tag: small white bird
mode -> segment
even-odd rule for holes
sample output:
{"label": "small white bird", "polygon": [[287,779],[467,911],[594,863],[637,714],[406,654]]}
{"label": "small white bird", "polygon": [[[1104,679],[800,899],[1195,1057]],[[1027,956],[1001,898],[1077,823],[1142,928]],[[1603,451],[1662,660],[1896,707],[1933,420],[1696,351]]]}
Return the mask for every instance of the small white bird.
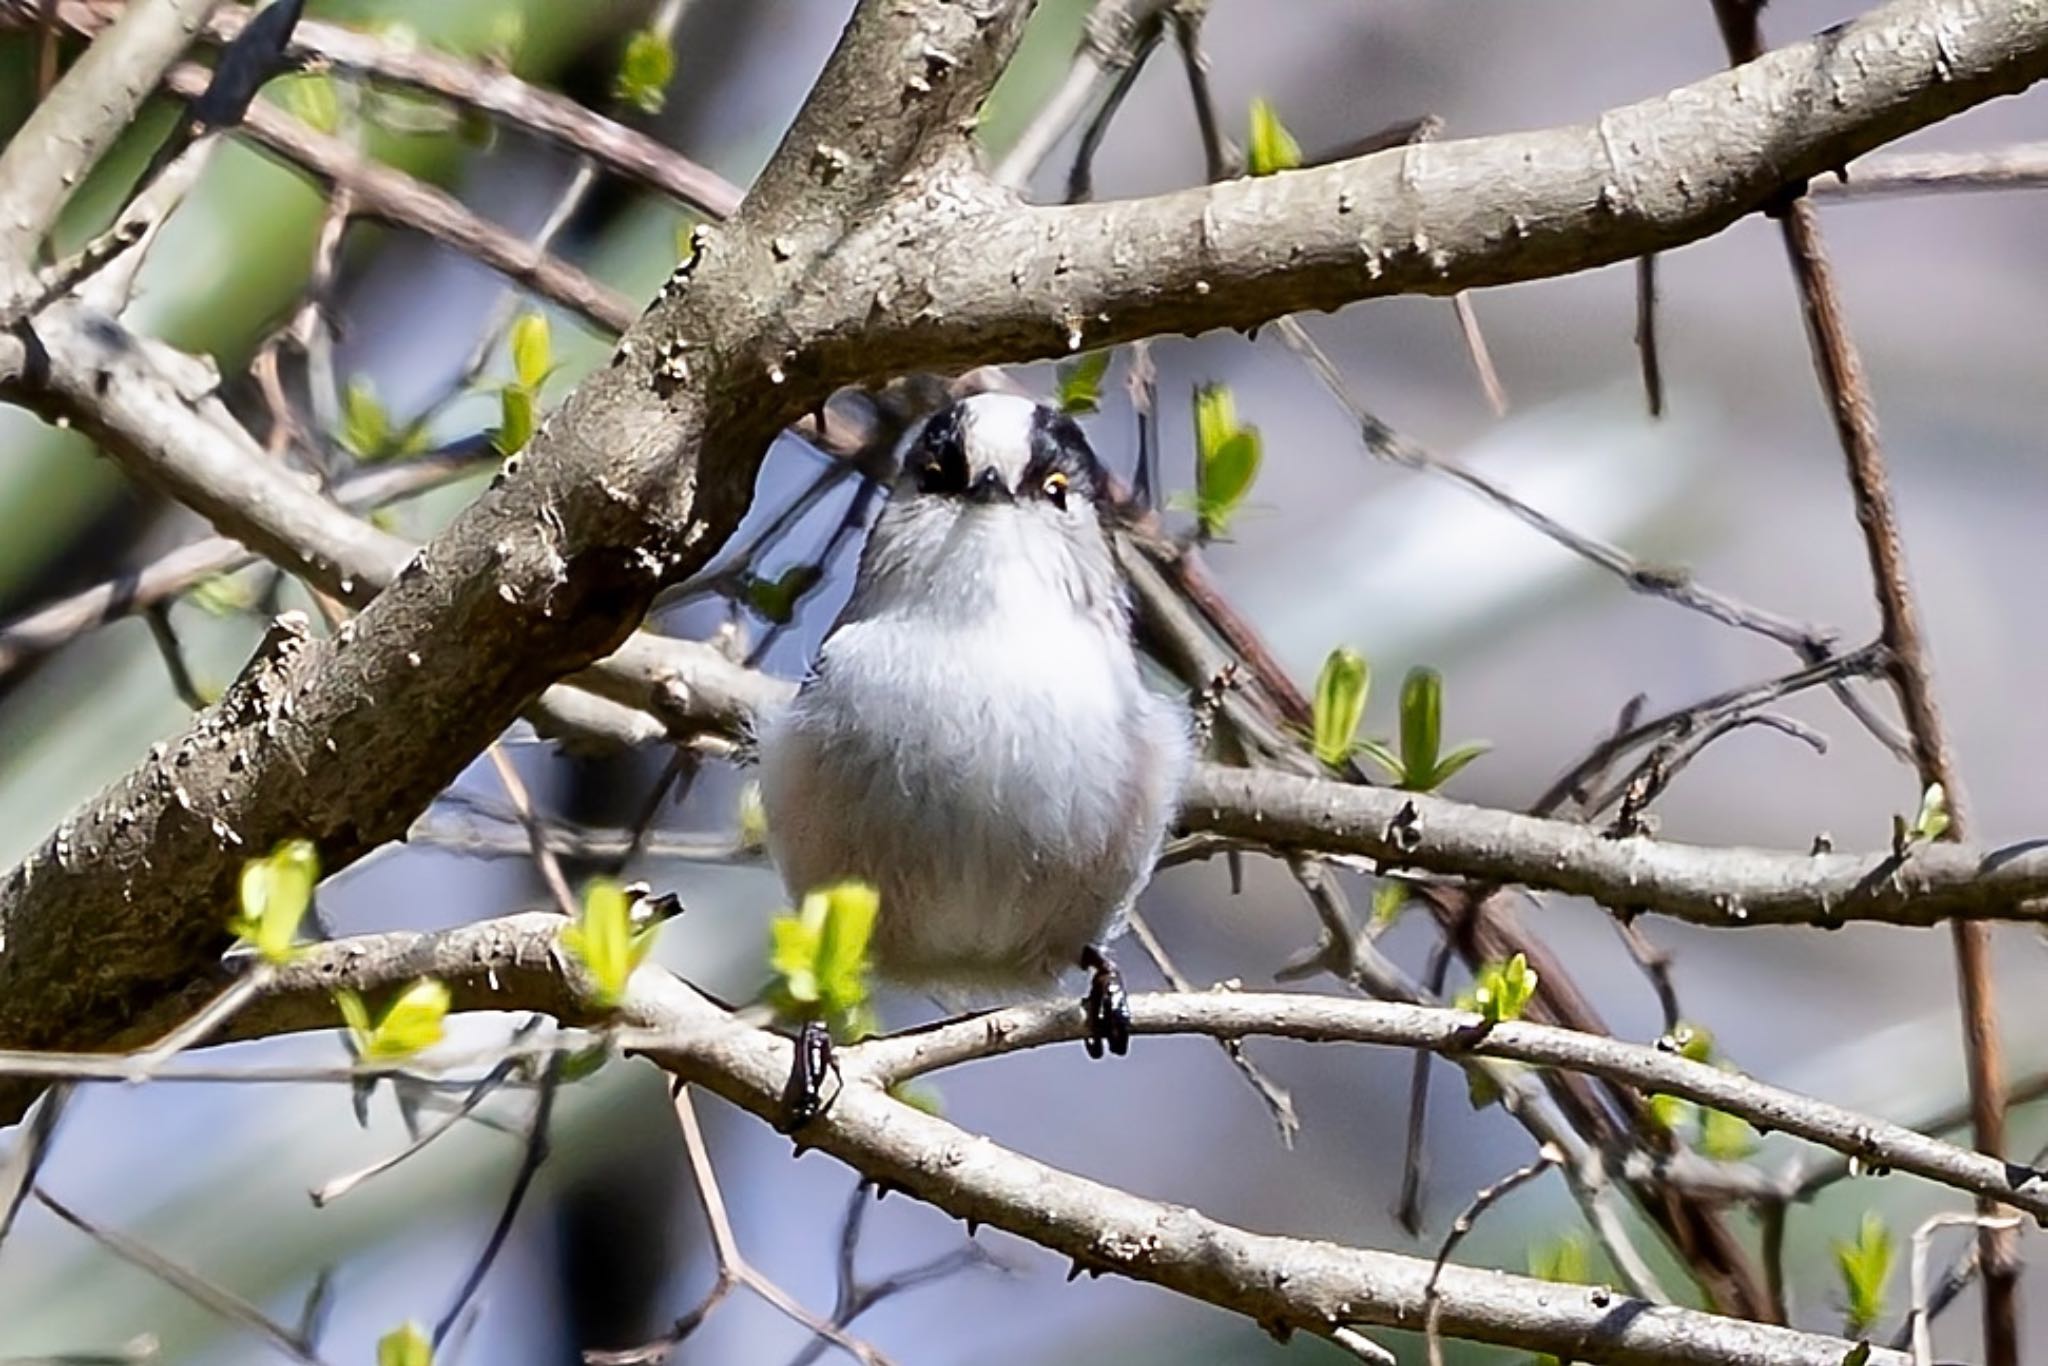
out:
{"label": "small white bird", "polygon": [[947,989],[1048,987],[1074,965],[1091,969],[1089,1053],[1126,1052],[1129,1030],[1121,983],[1104,947],[1121,929],[1169,828],[1192,753],[1185,709],[1146,689],[1132,643],[1127,600],[1098,504],[1105,480],[1084,435],[1070,418],[1022,397],[983,393],[942,409],[905,437],[899,478],[869,537],[851,598],[795,699],[759,731],[760,781],[769,849],[793,897],[842,878],[861,878],[881,892],[872,955],[880,972],[898,981]]}

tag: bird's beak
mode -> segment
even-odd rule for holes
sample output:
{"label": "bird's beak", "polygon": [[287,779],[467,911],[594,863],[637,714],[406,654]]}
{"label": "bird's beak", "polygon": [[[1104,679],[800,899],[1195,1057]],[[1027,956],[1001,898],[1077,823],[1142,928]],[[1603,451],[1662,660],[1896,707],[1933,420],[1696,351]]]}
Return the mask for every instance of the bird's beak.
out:
{"label": "bird's beak", "polygon": [[1012,500],[1012,495],[1004,483],[999,471],[993,468],[986,468],[972,480],[968,490],[968,498],[971,502],[984,505],[1000,501],[1007,502]]}

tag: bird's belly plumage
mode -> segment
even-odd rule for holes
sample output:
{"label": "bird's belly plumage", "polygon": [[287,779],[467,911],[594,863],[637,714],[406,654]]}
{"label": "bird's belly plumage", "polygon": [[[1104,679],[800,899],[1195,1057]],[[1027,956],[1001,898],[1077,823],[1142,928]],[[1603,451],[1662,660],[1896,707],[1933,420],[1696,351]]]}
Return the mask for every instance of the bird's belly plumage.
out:
{"label": "bird's belly plumage", "polygon": [[883,894],[874,950],[883,972],[911,981],[965,983],[1047,981],[1116,929],[1157,853],[1185,761],[1185,736],[1177,710],[1144,691],[1127,646],[1063,603],[1048,611],[1007,611],[943,627],[883,618],[845,623],[826,643],[815,678],[761,733],[762,789],[770,848],[792,894],[847,876],[873,882]]}

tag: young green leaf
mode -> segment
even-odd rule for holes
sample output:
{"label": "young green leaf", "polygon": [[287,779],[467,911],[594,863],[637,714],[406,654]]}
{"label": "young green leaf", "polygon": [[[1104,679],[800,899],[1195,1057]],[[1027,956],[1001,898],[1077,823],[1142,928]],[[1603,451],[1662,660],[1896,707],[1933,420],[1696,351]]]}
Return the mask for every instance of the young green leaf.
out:
{"label": "young green leaf", "polygon": [[374,1025],[369,1015],[367,1007],[359,994],[350,989],[343,988],[336,991],[334,998],[350,1038],[353,1049],[358,1055],[374,1030]]}
{"label": "young green leaf", "polygon": [[1944,784],[1937,782],[1928,785],[1923,794],[1923,799],[1912,828],[1913,837],[1919,841],[1930,842],[1937,840],[1948,830],[1951,821]]}
{"label": "young green leaf", "polygon": [[1500,1101],[1504,1092],[1494,1074],[1484,1067],[1472,1067],[1465,1071],[1468,1105],[1475,1111],[1482,1110]]}
{"label": "young green leaf", "polygon": [[1443,679],[1436,670],[1419,666],[1410,670],[1404,680],[1400,704],[1400,754],[1397,767],[1391,767],[1402,787],[1414,791],[1434,791],[1489,748],[1484,742],[1467,743],[1447,754],[1441,754]]}
{"label": "young green leaf", "polygon": [[248,582],[232,573],[218,573],[209,576],[190,589],[186,597],[192,604],[211,616],[226,617],[248,611],[255,604],[255,595]]}
{"label": "young green leaf", "polygon": [[510,330],[510,348],[518,384],[537,393],[552,369],[551,342],[548,320],[544,314],[536,311],[522,314]]}
{"label": "young green leaf", "polygon": [[1058,406],[1062,412],[1071,415],[1095,413],[1099,407],[1101,384],[1110,363],[1112,353],[1108,348],[1084,354],[1056,366]]}
{"label": "young green leaf", "polygon": [[1348,647],[1338,647],[1329,653],[1318,676],[1312,703],[1312,743],[1315,756],[1323,763],[1334,768],[1347,762],[1355,749],[1357,732],[1364,714],[1370,687],[1370,666],[1363,656]]}
{"label": "young green leaf", "polygon": [[1258,429],[1237,422],[1233,396],[1226,385],[1206,385],[1196,388],[1194,400],[1197,455],[1195,509],[1203,538],[1211,539],[1225,534],[1253,485],[1262,460],[1262,447]]}
{"label": "young green leaf", "polygon": [[1373,760],[1395,784],[1406,786],[1406,771],[1401,758],[1385,743],[1376,739],[1366,738],[1357,741],[1353,750]]}
{"label": "young green leaf", "polygon": [[1590,1284],[1593,1275],[1591,1249],[1583,1234],[1571,1233],[1560,1238],[1535,1245],[1528,1250],[1527,1259],[1529,1274],[1535,1278],[1562,1284]]}
{"label": "young green leaf", "polygon": [[1198,457],[1206,459],[1239,429],[1232,392],[1226,385],[1206,384],[1197,387],[1193,392],[1195,433]]}
{"label": "young green leaf", "polygon": [[377,1350],[377,1366],[432,1366],[433,1350],[431,1339],[416,1323],[409,1321],[379,1339]]}
{"label": "young green leaf", "polygon": [[501,454],[509,456],[523,449],[535,433],[535,393],[521,384],[507,384],[500,389],[501,413],[499,426],[491,432],[492,443]]}
{"label": "young green leaf", "polygon": [[282,101],[286,109],[300,121],[323,133],[332,134],[339,128],[341,116],[338,94],[333,79],[323,74],[306,74],[288,78],[282,83]]}
{"label": "young green leaf", "polygon": [[745,581],[744,594],[747,605],[762,618],[777,625],[787,625],[794,617],[796,606],[803,596],[824,579],[824,571],[816,565],[798,564],[789,567],[774,579],[750,575]]}
{"label": "young green leaf", "polygon": [[1689,1130],[1698,1107],[1691,1101],[1666,1093],[1653,1093],[1648,1099],[1648,1112],[1653,1122],[1666,1131],[1675,1134],[1683,1133]]}
{"label": "young green leaf", "polygon": [[509,69],[515,64],[527,41],[526,14],[520,9],[506,9],[493,16],[484,45],[484,52],[489,61],[498,66]]}
{"label": "young green leaf", "polygon": [[1300,147],[1270,104],[1262,98],[1255,98],[1250,105],[1249,134],[1247,160],[1249,173],[1254,176],[1264,176],[1300,167],[1302,160]]}
{"label": "young green leaf", "polygon": [[1409,892],[1406,883],[1392,879],[1383,879],[1374,891],[1372,907],[1372,924],[1377,929],[1384,929],[1396,921],[1408,902]]}
{"label": "young green leaf", "polygon": [[1855,1239],[1833,1241],[1833,1251],[1844,1289],[1845,1337],[1861,1338],[1885,1315],[1887,1285],[1895,1259],[1895,1241],[1881,1216],[1870,1210],[1862,1216]]}
{"label": "young green leaf", "polygon": [[1399,707],[1401,753],[1404,769],[1411,779],[1407,786],[1419,786],[1416,780],[1435,773],[1441,738],[1442,680],[1437,670],[1418,666],[1410,670],[1404,679]]}
{"label": "young green leaf", "polygon": [[630,977],[650,952],[659,929],[659,921],[636,931],[631,920],[632,901],[621,886],[608,878],[595,879],[586,889],[578,919],[562,931],[561,940],[564,947],[592,976],[594,1000],[603,1008],[613,1007],[621,1000]]}
{"label": "young green leaf", "polygon": [[827,903],[817,956],[817,972],[822,1000],[830,1013],[847,1014],[865,1004],[868,996],[869,945],[879,906],[879,895],[873,887],[860,882],[844,882],[819,892],[812,892],[805,900],[822,897]]}
{"label": "young green leaf", "polygon": [[354,376],[350,380],[343,395],[340,438],[343,446],[363,460],[376,460],[385,454],[391,441],[391,427],[388,415],[376,396],[374,387],[366,376]]}
{"label": "young green leaf", "polygon": [[230,921],[230,930],[249,943],[266,962],[279,965],[288,961],[294,952],[299,925],[310,906],[319,875],[318,851],[310,840],[296,839],[280,842],[268,857],[245,861],[240,878],[238,912]]}
{"label": "young green leaf", "polygon": [[1539,981],[1539,974],[1529,966],[1525,954],[1517,953],[1504,963],[1490,963],[1482,966],[1475,975],[1472,987],[1473,1007],[1491,1023],[1511,1021],[1520,1017],[1534,993]]}
{"label": "young green leaf", "polygon": [[674,55],[667,39],[659,33],[644,29],[634,33],[628,42],[615,83],[614,92],[618,98],[648,114],[660,113],[665,101],[665,89],[674,73]]}
{"label": "young green leaf", "polygon": [[1690,1061],[1702,1063],[1711,1062],[1715,1055],[1714,1037],[1709,1029],[1682,1020],[1664,1039],[1659,1041],[1659,1047],[1675,1051],[1682,1057]]}
{"label": "young green leaf", "polygon": [[451,993],[444,983],[425,977],[407,987],[372,1024],[367,1007],[355,991],[339,989],[334,996],[347,1026],[357,1057],[373,1061],[392,1061],[406,1057],[441,1041],[445,1017],[451,1002]]}
{"label": "young green leaf", "polygon": [[1742,1161],[1755,1154],[1758,1144],[1756,1132],[1748,1122],[1739,1116],[1715,1109],[1702,1107],[1699,1112],[1700,1120],[1699,1149],[1705,1156],[1721,1161]]}
{"label": "young green leaf", "polygon": [[907,1080],[892,1085],[888,1090],[889,1097],[933,1117],[943,1117],[943,1095],[936,1086],[925,1080]]}
{"label": "young green leaf", "polygon": [[810,892],[796,913],[779,916],[771,923],[770,965],[777,978],[771,989],[781,1011],[790,1017],[822,1019],[842,1043],[858,1037],[869,1028],[869,944],[879,907],[879,894],[869,885],[851,881]]}

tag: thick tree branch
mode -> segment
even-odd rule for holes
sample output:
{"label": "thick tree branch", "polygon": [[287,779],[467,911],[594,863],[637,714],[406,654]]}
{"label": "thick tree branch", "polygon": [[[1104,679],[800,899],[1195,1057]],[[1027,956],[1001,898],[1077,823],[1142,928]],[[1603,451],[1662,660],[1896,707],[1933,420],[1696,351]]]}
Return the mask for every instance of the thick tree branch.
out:
{"label": "thick tree branch", "polygon": [[[971,116],[1005,62],[1029,7],[1018,0],[920,7],[866,0],[736,226],[718,232],[622,341],[612,364],[588,378],[546,422],[516,467],[403,567],[360,615],[328,641],[283,632],[214,709],[67,821],[0,886],[0,1042],[29,1047],[82,1046],[118,1039],[151,1003],[201,972],[225,939],[221,920],[241,859],[290,835],[315,840],[326,866],[339,868],[393,837],[546,685],[597,660],[621,644],[662,582],[699,570],[744,512],[760,457],[774,434],[824,393],[810,384],[776,384],[787,301],[884,194],[954,173],[970,151]],[[16,1116],[32,1088],[0,1088],[0,1122]],[[350,536],[367,557],[390,549],[368,529]]]}
{"label": "thick tree branch", "polygon": [[1400,293],[1443,294],[1582,271],[1697,241],[1879,145],[1998,96],[2018,93],[2048,74],[2048,2],[2032,0],[1989,6],[1970,0],[1891,0],[1857,19],[1739,67],[1574,127],[1412,145],[1322,167],[1124,202],[1032,209],[1007,202],[987,212],[935,218],[916,253],[853,252],[821,277],[797,332],[815,335],[818,364],[842,376],[1052,355],[1165,333],[1254,326],[1284,315]]}

